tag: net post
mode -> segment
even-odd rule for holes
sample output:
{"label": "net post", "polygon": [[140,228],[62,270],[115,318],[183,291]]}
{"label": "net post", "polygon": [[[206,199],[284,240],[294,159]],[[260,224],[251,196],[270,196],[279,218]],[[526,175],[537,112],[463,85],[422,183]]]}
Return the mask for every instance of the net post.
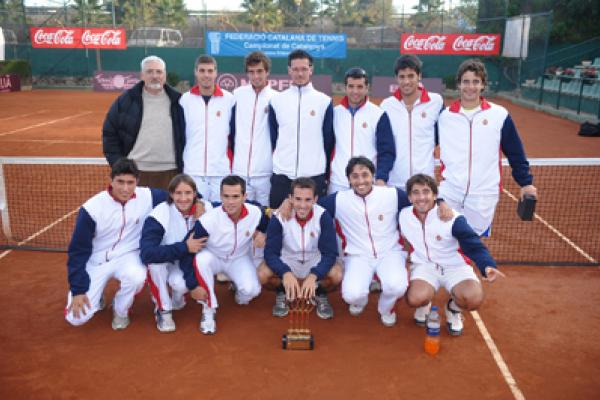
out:
{"label": "net post", "polygon": [[0,216],[2,220],[2,229],[4,234],[9,242],[13,240],[11,231],[10,227],[10,223],[8,205],[4,175],[4,164],[0,161]]}

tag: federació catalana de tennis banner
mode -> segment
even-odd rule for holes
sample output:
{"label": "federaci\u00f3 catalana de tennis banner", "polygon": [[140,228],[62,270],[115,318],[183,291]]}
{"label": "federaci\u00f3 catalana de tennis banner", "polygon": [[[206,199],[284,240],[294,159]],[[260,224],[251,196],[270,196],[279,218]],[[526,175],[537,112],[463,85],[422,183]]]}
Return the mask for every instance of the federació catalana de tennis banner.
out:
{"label": "federaci\u00f3 catalana de tennis banner", "polygon": [[336,58],[341,59],[346,57],[346,34],[291,33],[279,32],[237,32],[207,31],[206,36],[206,50],[208,54],[215,56],[244,56],[252,51],[261,51],[273,58],[285,58],[292,50],[301,49],[306,51],[316,58]]}

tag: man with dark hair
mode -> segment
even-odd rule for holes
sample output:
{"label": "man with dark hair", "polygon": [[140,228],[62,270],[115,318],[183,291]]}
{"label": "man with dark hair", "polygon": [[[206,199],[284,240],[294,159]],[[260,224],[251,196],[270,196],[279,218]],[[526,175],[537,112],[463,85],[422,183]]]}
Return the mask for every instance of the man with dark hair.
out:
{"label": "man with dark hair", "polygon": [[422,63],[415,55],[402,55],[396,61],[394,67],[394,73],[399,87],[393,95],[383,100],[380,106],[387,113],[390,120],[395,142],[396,154],[395,162],[389,177],[388,184],[404,189],[407,178],[417,173],[425,173],[432,176],[434,172],[434,150],[436,143],[437,119],[444,105],[442,97],[438,94],[428,92],[420,83],[422,76]]}
{"label": "man with dark hair", "polygon": [[327,291],[337,287],[342,278],[342,268],[336,261],[337,254],[335,226],[332,218],[323,208],[316,204],[317,198],[315,193],[316,185],[312,179],[301,177],[292,181],[289,199],[292,207],[292,218],[286,220],[276,215],[271,218],[267,231],[267,239],[265,249],[265,262],[260,265],[258,271],[259,278],[262,284],[269,284],[276,288],[276,302],[273,308],[273,316],[285,317],[289,311],[287,301],[292,301],[298,298],[315,299],[317,316],[323,319],[333,318],[333,310],[327,298]]}
{"label": "man with dark hair", "polygon": [[277,92],[270,87],[268,79],[271,63],[270,59],[262,52],[257,51],[248,54],[245,59],[245,69],[249,80],[249,84],[236,88],[233,93],[236,104],[232,112],[232,120],[231,141],[233,152],[233,161],[232,172],[244,178],[247,184],[248,200],[255,201],[266,207],[269,203],[270,181],[272,170],[271,145],[268,118],[269,101]]}
{"label": "man with dark hair", "polygon": [[442,174],[443,179],[440,185],[440,194],[453,208],[463,214],[474,231],[483,236],[489,236],[501,185],[501,156],[499,150],[506,156],[511,167],[513,178],[521,186],[520,197],[529,196],[537,197],[537,191],[533,184],[533,179],[520,137],[511,117],[505,108],[489,101],[481,95],[487,83],[487,74],[484,63],[476,59],[465,60],[459,67],[457,77],[460,98],[443,111],[439,119],[439,133],[440,159],[443,165]]}
{"label": "man with dark hair", "polygon": [[214,334],[216,330],[215,316],[218,304],[214,288],[214,275],[223,272],[231,279],[236,290],[235,297],[236,304],[246,305],[260,293],[261,288],[251,254],[251,246],[264,247],[264,233],[267,227],[268,220],[259,207],[246,203],[246,185],[244,179],[238,176],[230,175],[222,179],[220,188],[222,205],[207,212],[197,221],[193,231],[194,238],[208,237],[205,248],[194,256],[186,256],[179,263],[192,298],[203,303],[200,331],[204,334]]}
{"label": "man with dark hair", "polygon": [[505,275],[496,269],[496,264],[487,249],[462,215],[455,213],[450,221],[443,221],[438,217],[436,201],[438,190],[437,184],[432,177],[422,174],[417,174],[409,179],[407,183],[408,197],[413,205],[400,211],[399,222],[402,235],[411,246],[410,286],[406,295],[409,306],[418,307],[415,313],[415,322],[420,325],[424,325],[431,306],[431,302],[437,290],[443,286],[451,296],[445,311],[449,334],[459,336],[463,329],[461,310],[475,310],[482,304],[484,296],[482,287],[472,268],[464,259],[463,253],[475,262],[485,280],[491,282]]}
{"label": "man with dark hair", "polygon": [[65,314],[66,321],[74,325],[83,325],[98,311],[104,308],[103,291],[109,279],[114,278],[120,282],[120,287],[113,300],[113,312],[112,329],[117,330],[125,329],[130,323],[128,312],[134,300],[134,295],[142,289],[146,279],[146,269],[140,259],[139,246],[143,222],[154,206],[166,199],[166,192],[137,186],[139,171],[134,161],[129,159],[121,159],[112,165],[111,175],[111,183],[108,189],[97,194],[84,203],[79,212],[69,247],[67,264],[70,289]]}
{"label": "man with dark hair", "polygon": [[122,157],[127,157],[136,161],[141,171],[139,185],[166,189],[172,177],[183,170],[183,148],[185,143],[182,111],[179,102],[181,94],[166,84],[166,71],[165,62],[157,56],[148,56],[141,61],[141,81],[132,88],[122,93],[111,106],[106,116],[102,130],[103,151],[108,162],[111,166]]}
{"label": "man with dark hair", "polygon": [[289,194],[291,180],[301,176],[311,177],[317,185],[317,195],[324,195],[327,189],[326,174],[334,142],[333,125],[333,105],[330,97],[314,89],[310,80],[313,73],[312,56],[303,50],[294,50],[288,56],[288,72],[292,80],[292,85],[284,91],[272,97],[269,112],[269,118],[271,141],[273,152],[273,170],[269,200],[271,208],[277,208]]}
{"label": "man with dark hair", "polygon": [[335,155],[331,163],[331,175],[329,189],[329,194],[348,188],[348,181],[344,171],[349,159],[358,155],[363,155],[378,165],[375,175],[378,185],[385,185],[389,177],[389,173],[393,166],[396,154],[394,139],[387,114],[380,108],[368,100],[369,85],[369,77],[364,69],[357,67],[353,67],[346,72],[344,80],[346,93],[340,104],[334,108]]}
{"label": "man with dark hair", "polygon": [[230,161],[228,155],[231,114],[234,101],[232,94],[222,89],[216,84],[217,70],[217,62],[212,56],[202,55],[196,59],[194,72],[197,83],[190,91],[182,95],[180,102],[184,112],[186,143],[183,154],[184,164],[184,172],[191,176],[195,181],[199,192],[206,199],[213,201],[219,201],[220,180],[231,172]]}

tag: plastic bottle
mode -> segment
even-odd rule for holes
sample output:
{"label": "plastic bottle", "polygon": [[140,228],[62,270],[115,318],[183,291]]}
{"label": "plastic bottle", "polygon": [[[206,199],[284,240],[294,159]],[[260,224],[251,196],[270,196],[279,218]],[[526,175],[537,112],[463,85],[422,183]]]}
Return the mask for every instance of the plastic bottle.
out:
{"label": "plastic bottle", "polygon": [[440,319],[437,306],[432,306],[426,322],[426,336],[425,340],[424,345],[425,352],[431,355],[435,355],[439,352],[440,344]]}

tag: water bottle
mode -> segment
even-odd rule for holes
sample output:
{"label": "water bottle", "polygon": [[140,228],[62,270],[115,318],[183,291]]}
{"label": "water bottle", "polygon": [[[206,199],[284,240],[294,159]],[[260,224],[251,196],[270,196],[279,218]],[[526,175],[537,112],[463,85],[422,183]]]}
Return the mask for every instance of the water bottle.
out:
{"label": "water bottle", "polygon": [[426,322],[426,336],[425,340],[424,345],[425,352],[431,355],[435,355],[439,352],[440,344],[440,319],[437,306],[432,306]]}

